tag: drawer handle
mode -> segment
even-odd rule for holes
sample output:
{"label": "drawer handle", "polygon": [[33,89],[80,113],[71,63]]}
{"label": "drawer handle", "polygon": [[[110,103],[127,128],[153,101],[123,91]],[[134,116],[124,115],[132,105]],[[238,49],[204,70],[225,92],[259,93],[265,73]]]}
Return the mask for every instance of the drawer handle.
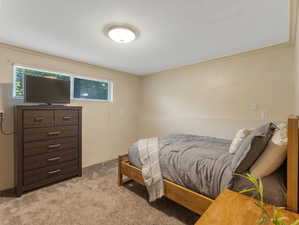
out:
{"label": "drawer handle", "polygon": [[56,161],[61,159],[61,157],[54,157],[56,158],[52,158],[48,159],[49,162]]}
{"label": "drawer handle", "polygon": [[49,132],[48,134],[49,136],[53,136],[61,134],[61,132],[59,131],[55,131],[57,132]]}
{"label": "drawer handle", "polygon": [[44,119],[44,117],[35,117],[34,120],[34,122],[42,122]]}
{"label": "drawer handle", "polygon": [[53,145],[49,145],[48,148],[49,149],[60,148],[61,146],[61,144],[51,144]]}
{"label": "drawer handle", "polygon": [[64,115],[63,120],[66,120],[67,121],[72,119],[72,116],[65,116]]}
{"label": "drawer handle", "polygon": [[60,173],[62,171],[59,169],[57,170],[56,170],[48,172],[49,175]]}

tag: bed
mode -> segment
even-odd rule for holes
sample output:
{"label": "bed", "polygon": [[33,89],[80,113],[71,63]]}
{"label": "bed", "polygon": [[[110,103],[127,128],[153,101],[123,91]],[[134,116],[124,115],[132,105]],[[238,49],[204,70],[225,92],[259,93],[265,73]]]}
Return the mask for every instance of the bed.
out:
{"label": "bed", "polygon": [[[232,155],[227,152],[231,141],[217,138],[188,135],[170,135],[172,136],[162,137],[158,140],[161,146],[160,161],[161,169],[163,172],[163,179],[165,194],[166,197],[184,206],[194,212],[199,214],[203,213],[226,186],[231,179],[232,174],[230,170],[230,165],[232,161]],[[288,121],[288,139],[289,137],[286,170],[282,167],[270,176],[263,180],[267,191],[267,185],[277,188],[270,188],[271,192],[265,193],[266,201],[277,205],[284,206],[291,210],[298,211],[298,117],[291,116]],[[136,144],[129,149],[129,154],[119,156],[119,173],[118,182],[120,186],[129,180],[133,180],[144,185],[141,169],[141,164],[137,154],[138,153]],[[240,179],[240,182],[236,181],[230,187],[236,191],[246,185]],[[197,154],[192,148],[201,148],[201,155]],[[285,204],[282,203],[285,191],[287,195],[287,200]],[[287,190],[283,191],[283,180],[287,180],[286,189]],[[129,178],[127,181],[123,181],[123,174]],[[200,164],[196,163],[195,159],[204,161]],[[272,196],[279,196],[273,199]],[[197,168],[199,164],[202,168]],[[203,153],[205,156],[201,159]],[[213,151],[209,151],[212,147]],[[176,160],[178,156],[180,160]],[[217,183],[216,181],[222,181]]]}

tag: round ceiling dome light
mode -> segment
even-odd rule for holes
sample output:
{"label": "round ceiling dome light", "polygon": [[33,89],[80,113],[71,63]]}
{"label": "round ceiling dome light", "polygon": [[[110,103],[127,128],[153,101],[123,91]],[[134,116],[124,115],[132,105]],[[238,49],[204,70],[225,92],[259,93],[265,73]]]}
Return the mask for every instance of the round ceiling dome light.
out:
{"label": "round ceiling dome light", "polygon": [[107,34],[110,39],[118,43],[129,43],[135,40],[137,36],[137,32],[131,28],[124,26],[113,26],[108,29]]}

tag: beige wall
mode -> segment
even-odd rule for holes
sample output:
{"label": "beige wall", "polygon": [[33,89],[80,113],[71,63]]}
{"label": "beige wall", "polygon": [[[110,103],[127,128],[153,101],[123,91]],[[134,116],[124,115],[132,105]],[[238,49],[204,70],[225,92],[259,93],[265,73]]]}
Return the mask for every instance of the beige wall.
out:
{"label": "beige wall", "polygon": [[[115,158],[118,154],[125,153],[128,147],[137,137],[137,119],[138,113],[140,78],[136,76],[99,67],[47,55],[8,46],[0,44],[0,89],[2,89],[0,95],[0,103],[5,102],[5,115],[7,119],[5,125],[8,130],[12,130],[12,105],[16,103],[21,103],[12,99],[12,92],[13,64],[35,67],[47,70],[68,73],[93,78],[113,80],[114,88],[114,99],[113,103],[96,102],[86,101],[72,101],[71,105],[78,105],[83,106],[83,165],[86,166]],[[0,189],[9,188],[13,186],[13,137],[0,135]]]}
{"label": "beige wall", "polygon": [[[141,98],[141,109],[139,119],[139,137],[158,136],[173,133],[188,133],[231,138],[240,127],[254,127],[268,120],[286,120],[288,115],[292,112],[293,102],[293,48],[287,45],[281,45],[251,52],[184,67],[147,76],[142,79],[141,86],[142,93]],[[257,104],[257,110],[252,110],[252,104]],[[262,119],[262,112],[266,113],[266,118]]]}
{"label": "beige wall", "polygon": [[296,37],[297,37],[295,41],[294,56],[294,61],[295,75],[294,80],[295,96],[294,100],[295,104],[294,105],[295,109],[295,113],[298,114],[299,114],[299,12],[297,16],[296,31]]}

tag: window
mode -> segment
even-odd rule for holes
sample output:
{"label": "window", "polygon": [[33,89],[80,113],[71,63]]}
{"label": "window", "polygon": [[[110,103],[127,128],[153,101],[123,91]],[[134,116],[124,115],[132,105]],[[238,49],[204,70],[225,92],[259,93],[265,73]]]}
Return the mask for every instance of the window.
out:
{"label": "window", "polygon": [[80,99],[99,100],[111,101],[110,92],[110,85],[108,81],[103,81],[86,79],[82,78],[74,77],[74,84],[73,95],[75,99]]}
{"label": "window", "polygon": [[24,96],[24,75],[29,75],[34,76],[54,78],[62,80],[69,80],[72,78],[69,76],[56,73],[43,71],[34,69],[17,66],[15,66],[14,71],[15,75],[14,88],[14,97],[22,99]]}
{"label": "window", "polygon": [[72,95],[72,99],[89,100],[108,101],[112,101],[112,82],[108,81],[83,78],[66,74],[46,71],[26,67],[18,66],[14,66],[14,97],[20,99],[24,98],[24,75],[28,75],[44,77],[49,77],[64,80],[70,80],[71,82]]}

